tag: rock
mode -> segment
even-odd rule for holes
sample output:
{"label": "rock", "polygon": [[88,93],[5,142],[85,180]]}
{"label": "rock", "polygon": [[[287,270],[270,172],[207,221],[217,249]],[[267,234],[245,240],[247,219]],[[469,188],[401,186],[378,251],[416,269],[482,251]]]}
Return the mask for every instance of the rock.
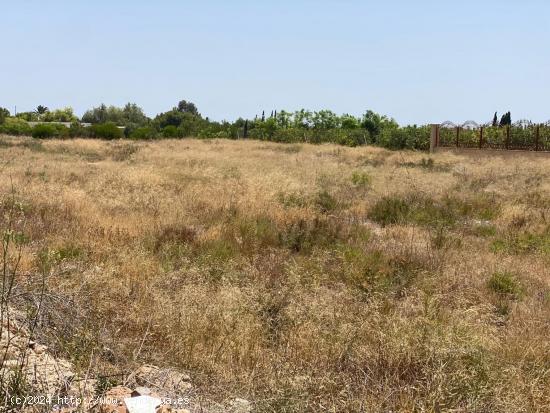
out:
{"label": "rock", "polygon": [[234,398],[229,404],[230,411],[233,413],[250,413],[252,410],[252,405],[248,400],[240,398]]}
{"label": "rock", "polygon": [[187,374],[179,372],[175,370],[166,368],[162,369],[156,366],[150,365],[144,365],[131,374],[127,381],[130,383],[134,383],[138,386],[143,386],[153,388],[159,392],[161,396],[171,396],[182,395],[188,392],[191,388],[190,378]]}
{"label": "rock", "polygon": [[147,396],[151,395],[151,391],[149,388],[145,387],[139,387],[135,388],[131,395],[133,397],[143,396]]}

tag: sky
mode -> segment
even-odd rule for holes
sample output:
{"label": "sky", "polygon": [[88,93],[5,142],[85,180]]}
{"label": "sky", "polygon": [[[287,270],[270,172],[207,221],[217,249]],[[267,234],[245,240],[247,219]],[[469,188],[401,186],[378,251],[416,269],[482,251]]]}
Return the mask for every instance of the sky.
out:
{"label": "sky", "polygon": [[250,118],[264,110],[330,109],[338,113],[362,114],[368,109],[393,117],[401,124],[422,124],[449,120],[457,123],[470,120],[488,122],[495,112],[511,111],[513,120],[528,119],[539,122],[550,121],[550,2],[543,0],[382,1],[336,0],[221,1],[129,0],[0,0],[0,106],[25,111],[44,105],[52,109],[71,105],[78,115],[99,104],[122,106],[127,102],[136,102],[150,116],[169,110],[183,99],[194,102],[202,114],[216,120]]}

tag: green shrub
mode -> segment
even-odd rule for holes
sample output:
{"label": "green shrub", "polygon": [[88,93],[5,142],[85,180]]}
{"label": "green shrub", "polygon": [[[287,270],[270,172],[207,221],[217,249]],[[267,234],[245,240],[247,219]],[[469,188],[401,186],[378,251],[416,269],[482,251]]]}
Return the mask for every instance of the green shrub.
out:
{"label": "green shrub", "polygon": [[411,194],[403,197],[386,197],[379,200],[369,211],[368,217],[383,226],[400,223],[410,223],[430,227],[453,227],[460,222],[471,218],[488,220],[493,218],[498,210],[498,205],[494,199],[482,197],[467,200],[463,200],[455,197],[445,196],[440,201],[415,194]]}
{"label": "green shrub", "polygon": [[155,139],[157,136],[157,131],[150,127],[140,127],[138,128],[137,128],[131,133],[129,137],[132,139],[136,140],[140,140]]}
{"label": "green shrub", "polygon": [[323,213],[328,213],[333,211],[337,208],[338,204],[335,198],[325,190],[318,193],[315,199],[315,204],[319,210]]}
{"label": "green shrub", "polygon": [[493,252],[503,252],[518,255],[532,253],[550,254],[550,225],[545,230],[539,233],[526,232],[511,232],[498,239],[493,242],[492,246]]}
{"label": "green shrub", "polygon": [[298,208],[306,206],[308,202],[302,194],[298,193],[291,193],[287,194],[283,193],[278,193],[278,200],[283,206],[287,208],[298,207]]}
{"label": "green shrub", "polygon": [[10,111],[4,108],[0,107],[0,125],[4,123],[6,118],[8,118],[10,115]]}
{"label": "green shrub", "polygon": [[361,172],[354,172],[352,175],[351,180],[353,184],[354,185],[358,187],[365,187],[369,186],[371,182],[371,178],[367,173]]}
{"label": "green shrub", "polygon": [[342,230],[339,225],[328,220],[317,218],[311,221],[301,219],[290,224],[279,233],[279,243],[283,246],[294,252],[309,253],[314,247],[321,248],[326,247],[335,243],[338,239]]}
{"label": "green shrub", "polygon": [[514,274],[504,271],[506,272],[496,272],[492,275],[488,281],[488,286],[491,290],[500,295],[513,297],[514,298],[519,298],[522,292],[522,288]]}
{"label": "green shrub", "polygon": [[410,211],[410,204],[404,199],[396,197],[384,197],[375,204],[370,210],[368,214],[369,218],[383,226],[400,223],[406,218]]}
{"label": "green shrub", "polygon": [[77,122],[73,122],[70,127],[68,131],[69,136],[73,138],[78,137],[82,137],[86,135],[86,131],[84,127],[83,127]]}
{"label": "green shrub", "polygon": [[39,124],[35,126],[32,130],[32,134],[33,138],[44,139],[58,137],[65,137],[69,135],[69,131],[64,125],[54,124],[49,124],[43,123],[45,124]]}
{"label": "green shrub", "polygon": [[41,139],[50,138],[56,136],[56,130],[52,125],[48,124],[37,124],[32,130],[32,137]]}
{"label": "green shrub", "polygon": [[27,136],[31,136],[32,130],[28,123],[24,120],[17,118],[6,118],[4,122],[0,127],[0,132],[8,135],[23,136],[21,135]]}
{"label": "green shrub", "polygon": [[122,129],[118,128],[116,124],[109,122],[108,123],[92,125],[89,129],[90,136],[94,138],[104,139],[111,140],[116,139],[120,139],[123,137],[123,133]]}
{"label": "green shrub", "polygon": [[179,136],[178,128],[176,126],[172,125],[168,125],[162,129],[162,135],[166,138],[175,138]]}
{"label": "green shrub", "polygon": [[408,149],[425,150],[429,149],[430,135],[429,127],[425,126],[421,127],[411,126],[406,126],[408,127],[398,128],[384,129],[381,134],[378,143],[382,146],[393,150]]}

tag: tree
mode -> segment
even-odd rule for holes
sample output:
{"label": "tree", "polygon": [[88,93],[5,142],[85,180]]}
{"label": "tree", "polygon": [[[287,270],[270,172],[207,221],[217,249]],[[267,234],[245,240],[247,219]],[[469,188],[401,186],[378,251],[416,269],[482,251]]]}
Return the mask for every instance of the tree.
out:
{"label": "tree", "polygon": [[358,119],[353,116],[348,114],[345,114],[340,117],[340,120],[341,128],[350,130],[351,129],[355,129],[359,127],[359,123]]}
{"label": "tree", "polygon": [[40,117],[42,121],[49,122],[74,122],[79,120],[74,114],[72,107],[66,107],[61,109],[57,109],[53,111],[47,111],[42,115]]}
{"label": "tree", "polygon": [[10,111],[2,107],[0,107],[0,124],[3,124],[6,118],[8,118],[10,115]]}
{"label": "tree", "polygon": [[511,112],[506,112],[502,117],[500,121],[500,126],[507,126],[511,125],[512,121],[511,120]]}
{"label": "tree", "polygon": [[384,129],[394,129],[398,127],[397,122],[393,119],[378,114],[371,110],[368,110],[363,117],[362,122],[362,127],[368,130],[373,142],[376,142],[379,136]]}
{"label": "tree", "polygon": [[495,112],[494,115],[492,123],[493,128],[494,127],[498,126],[498,119],[497,112]]}
{"label": "tree", "polygon": [[142,109],[134,103],[128,103],[122,108],[111,106],[108,107],[104,104],[87,111],[85,113],[82,117],[82,121],[94,124],[97,124],[111,122],[121,126],[130,126],[135,127],[144,126],[148,124],[150,120],[144,113]]}
{"label": "tree", "polygon": [[180,112],[185,113],[189,113],[196,116],[200,117],[201,116],[197,108],[194,103],[183,100],[182,100],[178,103],[177,110]]}
{"label": "tree", "polygon": [[99,107],[95,107],[90,110],[86,111],[82,117],[82,121],[88,123],[96,124],[97,123],[103,123],[107,122],[107,107],[105,104],[101,104]]}
{"label": "tree", "polygon": [[142,108],[137,105],[138,104],[132,103],[127,103],[122,111],[122,120],[124,124],[130,123],[140,125],[144,125],[148,123],[149,119],[145,114]]}
{"label": "tree", "polygon": [[295,127],[306,129],[308,129],[313,126],[312,112],[302,109],[295,112],[293,122]]}
{"label": "tree", "polygon": [[327,130],[337,128],[339,127],[340,120],[338,116],[333,112],[329,110],[321,110],[313,113],[313,128],[318,129]]}
{"label": "tree", "polygon": [[36,109],[36,112],[40,115],[42,115],[49,111],[48,107],[40,105],[38,105]]}

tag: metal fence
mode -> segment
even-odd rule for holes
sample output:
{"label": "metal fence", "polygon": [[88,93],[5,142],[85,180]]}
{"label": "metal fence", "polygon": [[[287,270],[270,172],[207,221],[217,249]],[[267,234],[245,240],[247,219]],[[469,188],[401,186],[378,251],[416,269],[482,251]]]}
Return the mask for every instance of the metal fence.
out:
{"label": "metal fence", "polygon": [[528,121],[520,121],[510,125],[504,126],[480,125],[472,121],[468,121],[461,125],[456,125],[451,122],[445,122],[436,126],[436,147],[443,147],[494,149],[521,150],[534,151],[550,151],[550,121],[544,124],[534,124]]}

